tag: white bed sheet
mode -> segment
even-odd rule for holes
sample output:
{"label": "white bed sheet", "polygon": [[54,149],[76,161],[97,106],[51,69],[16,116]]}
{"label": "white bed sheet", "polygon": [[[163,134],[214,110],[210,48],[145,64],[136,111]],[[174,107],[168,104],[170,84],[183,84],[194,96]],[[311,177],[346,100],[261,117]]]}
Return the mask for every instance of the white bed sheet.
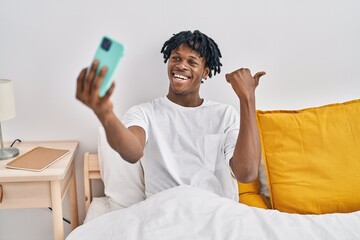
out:
{"label": "white bed sheet", "polygon": [[275,210],[267,210],[245,206],[228,199],[222,198],[212,193],[189,186],[180,186],[159,193],[141,202],[130,207],[108,213],[91,221],[77,228],[68,236],[66,240],[93,239],[102,239],[106,240],[119,239],[149,240],[158,239],[237,239],[292,239],[360,240],[360,211],[352,213],[341,214],[305,215],[281,213]]}
{"label": "white bed sheet", "polygon": [[97,198],[93,198],[86,215],[84,222],[84,224],[89,222],[109,212],[110,211],[109,198],[107,197],[95,197]]}

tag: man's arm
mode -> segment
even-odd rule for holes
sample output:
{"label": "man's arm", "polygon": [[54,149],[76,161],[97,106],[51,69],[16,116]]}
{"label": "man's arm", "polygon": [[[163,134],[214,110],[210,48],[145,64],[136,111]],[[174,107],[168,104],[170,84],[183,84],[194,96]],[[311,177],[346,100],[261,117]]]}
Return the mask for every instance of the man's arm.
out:
{"label": "man's arm", "polygon": [[126,128],[116,116],[113,111],[113,105],[110,99],[110,97],[113,92],[115,86],[114,82],[104,97],[99,97],[99,91],[100,85],[106,73],[106,67],[101,69],[98,75],[96,75],[96,70],[98,66],[98,62],[94,61],[91,66],[90,70],[88,73],[86,68],[81,71],[77,79],[77,83],[76,98],[87,106],[92,109],[104,127],[108,141],[111,147],[119,153],[123,159],[131,163],[135,163],[142,157],[145,143],[145,132],[141,127],[133,126],[135,127]]}
{"label": "man's arm", "polygon": [[260,163],[261,155],[261,147],[256,119],[255,92],[256,87],[258,86],[260,77],[266,73],[264,72],[258,72],[252,77],[250,70],[245,68],[242,68],[226,75],[226,80],[231,84],[233,89],[239,98],[240,102],[240,129],[232,159],[230,161],[230,165],[234,174],[238,181],[243,182],[250,182],[256,180]]}

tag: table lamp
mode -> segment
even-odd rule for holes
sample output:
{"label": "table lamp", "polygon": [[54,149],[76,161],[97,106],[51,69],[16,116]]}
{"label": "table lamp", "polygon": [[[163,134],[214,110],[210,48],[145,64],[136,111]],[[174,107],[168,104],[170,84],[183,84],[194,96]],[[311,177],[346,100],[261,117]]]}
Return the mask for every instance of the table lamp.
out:
{"label": "table lamp", "polygon": [[16,148],[12,147],[4,148],[3,141],[1,125],[1,122],[7,120],[14,118],[15,118],[16,115],[15,110],[15,103],[13,89],[12,81],[10,80],[0,79],[0,143],[1,147],[0,152],[0,160],[3,160],[15,157],[19,155],[19,150]]}

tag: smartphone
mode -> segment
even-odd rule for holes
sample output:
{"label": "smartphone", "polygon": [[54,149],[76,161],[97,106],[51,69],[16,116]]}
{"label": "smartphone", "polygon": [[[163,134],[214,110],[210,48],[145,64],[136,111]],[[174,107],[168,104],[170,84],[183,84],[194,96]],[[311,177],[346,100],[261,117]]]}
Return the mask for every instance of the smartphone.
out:
{"label": "smartphone", "polygon": [[98,66],[96,74],[98,74],[102,67],[105,66],[107,67],[107,71],[105,76],[101,84],[99,91],[99,96],[102,97],[104,96],[111,86],[113,80],[113,76],[117,71],[119,64],[120,60],[123,56],[124,48],[122,44],[111,38],[105,35],[101,40],[96,52],[94,58],[99,61],[99,66]]}

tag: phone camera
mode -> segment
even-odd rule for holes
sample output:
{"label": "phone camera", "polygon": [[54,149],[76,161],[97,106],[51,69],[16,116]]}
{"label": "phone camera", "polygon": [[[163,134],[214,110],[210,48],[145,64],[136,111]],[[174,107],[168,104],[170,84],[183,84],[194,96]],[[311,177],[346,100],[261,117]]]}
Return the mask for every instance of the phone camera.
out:
{"label": "phone camera", "polygon": [[101,44],[101,48],[105,50],[106,51],[108,51],[110,48],[112,43],[110,39],[105,37],[104,37]]}

